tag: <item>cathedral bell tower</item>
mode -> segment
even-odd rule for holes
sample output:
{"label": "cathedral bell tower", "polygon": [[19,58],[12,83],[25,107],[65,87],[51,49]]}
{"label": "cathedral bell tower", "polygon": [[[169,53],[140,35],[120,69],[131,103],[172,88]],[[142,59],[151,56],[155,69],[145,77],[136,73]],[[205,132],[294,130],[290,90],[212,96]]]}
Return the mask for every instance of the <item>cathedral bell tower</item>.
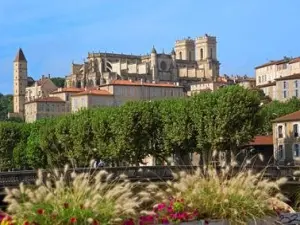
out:
{"label": "cathedral bell tower", "polygon": [[14,84],[13,88],[14,92],[13,101],[14,113],[17,113],[23,119],[24,115],[25,93],[27,85],[28,80],[27,77],[27,61],[23,52],[21,48],[18,51],[14,61],[13,62],[13,67],[14,73],[13,71],[14,77]]}

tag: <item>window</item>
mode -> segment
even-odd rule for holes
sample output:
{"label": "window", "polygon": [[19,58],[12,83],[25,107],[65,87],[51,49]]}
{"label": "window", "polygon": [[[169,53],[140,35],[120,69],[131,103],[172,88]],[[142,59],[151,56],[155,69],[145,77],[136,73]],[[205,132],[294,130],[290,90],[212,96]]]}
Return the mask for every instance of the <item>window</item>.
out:
{"label": "window", "polygon": [[281,159],[283,159],[284,154],[283,153],[284,149],[283,151],[283,145],[279,145],[278,148],[277,154],[277,158],[280,160]]}
{"label": "window", "polygon": [[261,76],[258,77],[259,83],[261,83]]}
{"label": "window", "polygon": [[280,125],[278,127],[278,138],[283,138],[283,127],[284,126]]}
{"label": "window", "polygon": [[294,149],[294,154],[293,154],[295,158],[298,157],[300,157],[299,144],[294,144],[294,148],[293,151]]}
{"label": "window", "polygon": [[287,87],[287,82],[285,80],[283,83],[283,88],[286,89]]}
{"label": "window", "polygon": [[182,52],[179,52],[179,59],[182,59]]}
{"label": "window", "polygon": [[294,82],[295,88],[298,88],[298,80],[295,80]]}
{"label": "window", "polygon": [[203,57],[203,49],[201,47],[200,54],[200,58],[202,61]]}
{"label": "window", "polygon": [[295,90],[295,97],[298,97],[298,90]]}
{"label": "window", "polygon": [[298,124],[294,124],[293,127],[293,131],[294,137],[298,137],[299,136],[298,131]]}
{"label": "window", "polygon": [[192,53],[193,52],[189,51],[189,61],[193,60],[192,59]]}
{"label": "window", "polygon": [[287,98],[287,91],[285,89],[283,92],[283,98]]}
{"label": "window", "polygon": [[214,49],[210,48],[210,58],[214,57],[213,56],[213,50]]}

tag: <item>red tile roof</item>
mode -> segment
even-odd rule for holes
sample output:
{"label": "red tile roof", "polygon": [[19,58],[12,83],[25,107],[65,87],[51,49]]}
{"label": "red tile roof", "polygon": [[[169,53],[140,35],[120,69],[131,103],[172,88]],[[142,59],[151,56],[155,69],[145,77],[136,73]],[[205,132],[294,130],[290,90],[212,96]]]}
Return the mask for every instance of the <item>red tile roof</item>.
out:
{"label": "red tile roof", "polygon": [[274,80],[278,80],[276,81],[284,80],[288,80],[299,79],[300,78],[300,74],[298,73],[299,74],[294,74],[287,76],[281,77]]}
{"label": "red tile roof", "polygon": [[273,145],[273,136],[271,135],[267,136],[255,136],[254,139],[247,145]]}
{"label": "red tile roof", "polygon": [[73,95],[75,96],[90,95],[105,96],[111,96],[113,95],[109,92],[105,90],[87,89],[89,90],[86,90],[82,92],[75,94]]}
{"label": "red tile roof", "polygon": [[59,88],[52,93],[56,93],[71,92],[81,92],[85,90],[84,88],[77,88],[73,87],[70,87],[66,88]]}
{"label": "red tile roof", "polygon": [[288,63],[290,64],[298,62],[300,62],[300,57],[298,57],[293,59]]}
{"label": "red tile roof", "polygon": [[257,69],[262,68],[267,66],[274,65],[278,65],[283,63],[287,63],[291,60],[289,59],[283,59],[279,60],[272,60],[269,62],[256,67],[254,68]]}
{"label": "red tile roof", "polygon": [[274,122],[281,122],[296,121],[300,121],[300,110],[295,112],[294,112],[283,116],[275,119],[275,120],[272,121]]}
{"label": "red tile roof", "polygon": [[182,87],[177,85],[173,83],[153,83],[137,81],[123,80],[114,80],[109,83],[101,86],[112,85],[116,85],[133,86],[144,86],[161,87]]}
{"label": "red tile roof", "polygon": [[24,104],[26,104],[36,102],[47,102],[60,103],[64,103],[65,101],[58,97],[41,97],[43,98],[38,98]]}

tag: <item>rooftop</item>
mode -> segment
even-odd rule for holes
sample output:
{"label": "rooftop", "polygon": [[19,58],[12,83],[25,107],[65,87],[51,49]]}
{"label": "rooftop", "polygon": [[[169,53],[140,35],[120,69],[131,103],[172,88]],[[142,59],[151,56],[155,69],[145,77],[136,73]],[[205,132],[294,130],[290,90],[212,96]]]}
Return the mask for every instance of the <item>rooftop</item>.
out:
{"label": "rooftop", "polygon": [[293,74],[291,75],[278,78],[274,79],[277,81],[284,80],[288,80],[299,79],[300,78],[300,74],[298,72],[297,74]]}
{"label": "rooftop", "polygon": [[43,98],[38,98],[24,104],[26,104],[36,102],[45,102],[58,103],[62,103],[66,102],[61,99],[62,98],[56,97],[41,97]]}
{"label": "rooftop", "polygon": [[275,119],[275,120],[272,121],[274,122],[282,122],[295,121],[299,121],[300,119],[300,110],[295,112],[294,112],[283,116]]}
{"label": "rooftop", "polygon": [[112,85],[116,85],[133,86],[144,86],[161,87],[182,87],[175,84],[177,83],[153,83],[141,81],[122,80],[114,80],[109,83],[101,86]]}
{"label": "rooftop", "polygon": [[254,138],[248,145],[273,145],[273,136],[271,135],[267,135],[269,136],[255,136]]}
{"label": "rooftop", "polygon": [[89,89],[88,89],[84,91],[76,94],[74,94],[74,96],[89,95],[104,96],[110,96],[114,95],[109,92],[105,90]]}
{"label": "rooftop", "polygon": [[23,61],[27,62],[27,61],[23,52],[21,48],[20,47],[15,58],[14,62],[18,62]]}
{"label": "rooftop", "polygon": [[81,92],[85,90],[82,88],[69,87],[67,88],[59,88],[55,91],[52,93],[56,93],[71,92],[75,93],[77,92]]}

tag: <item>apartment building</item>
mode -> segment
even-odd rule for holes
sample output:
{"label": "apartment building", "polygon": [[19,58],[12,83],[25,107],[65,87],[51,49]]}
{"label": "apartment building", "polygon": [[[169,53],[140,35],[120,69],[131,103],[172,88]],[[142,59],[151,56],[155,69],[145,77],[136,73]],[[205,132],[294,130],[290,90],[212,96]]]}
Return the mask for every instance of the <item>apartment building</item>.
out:
{"label": "apartment building", "polygon": [[277,163],[285,165],[289,164],[293,165],[294,164],[300,164],[300,111],[295,112],[278,118],[273,121],[273,133],[274,153],[274,157]]}

